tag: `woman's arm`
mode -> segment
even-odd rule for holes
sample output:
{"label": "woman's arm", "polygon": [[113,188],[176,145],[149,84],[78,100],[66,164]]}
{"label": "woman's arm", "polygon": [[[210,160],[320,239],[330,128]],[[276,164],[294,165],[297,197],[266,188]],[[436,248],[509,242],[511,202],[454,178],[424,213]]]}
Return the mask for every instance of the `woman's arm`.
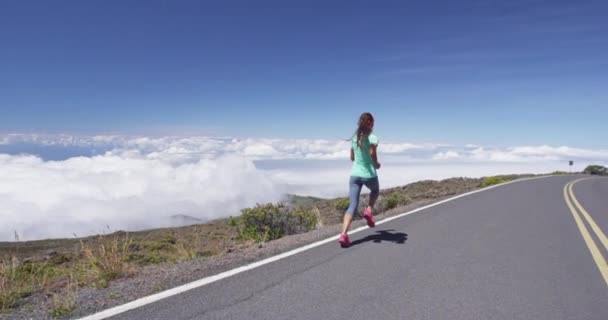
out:
{"label": "woman's arm", "polygon": [[377,144],[371,144],[370,146],[370,150],[369,150],[372,161],[376,169],[379,169],[381,166],[379,162],[378,163],[377,150]]}

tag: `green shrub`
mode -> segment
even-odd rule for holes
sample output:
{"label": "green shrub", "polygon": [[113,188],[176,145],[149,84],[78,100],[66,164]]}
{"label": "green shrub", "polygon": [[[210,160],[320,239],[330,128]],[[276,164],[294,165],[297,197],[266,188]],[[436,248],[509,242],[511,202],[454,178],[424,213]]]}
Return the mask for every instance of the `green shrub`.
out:
{"label": "green shrub", "polygon": [[227,223],[230,226],[237,226],[238,222],[238,218],[239,217],[235,218],[231,216],[228,220]]}
{"label": "green shrub", "polygon": [[177,239],[174,234],[169,233],[165,233],[159,238],[155,240],[148,240],[135,243],[132,243],[129,248],[129,252],[133,252],[142,251],[158,253],[167,253],[175,251],[175,247],[178,243]]}
{"label": "green shrub", "polygon": [[258,204],[256,207],[244,209],[238,221],[238,228],[240,237],[246,240],[250,239],[259,242],[264,242],[280,238],[287,235],[307,232],[315,228],[317,221],[317,217],[313,212],[299,208],[290,208],[280,204],[268,204],[262,205]]}
{"label": "green shrub", "polygon": [[8,257],[0,257],[0,313],[16,306],[19,299],[30,295],[37,290],[43,287],[52,280],[60,276],[60,270],[47,262],[19,262],[16,256],[10,256]]}
{"label": "green shrub", "polygon": [[507,180],[501,177],[494,176],[490,177],[485,177],[480,186],[482,187],[486,187],[499,184],[506,182],[507,182]]}
{"label": "green shrub", "polygon": [[568,172],[562,171],[555,171],[550,174],[555,175],[563,175],[568,174]]}
{"label": "green shrub", "polygon": [[339,211],[344,211],[349,208],[350,203],[348,198],[340,198],[336,200],[335,204],[335,208]]}
{"label": "green shrub", "polygon": [[608,175],[608,168],[598,165],[590,165],[588,166],[587,166],[583,172],[583,173],[587,174],[598,175]]}
{"label": "green shrub", "polygon": [[390,194],[383,198],[384,205],[383,207],[387,210],[393,209],[394,208],[400,205],[404,205],[410,203],[412,199],[398,192],[391,192]]}

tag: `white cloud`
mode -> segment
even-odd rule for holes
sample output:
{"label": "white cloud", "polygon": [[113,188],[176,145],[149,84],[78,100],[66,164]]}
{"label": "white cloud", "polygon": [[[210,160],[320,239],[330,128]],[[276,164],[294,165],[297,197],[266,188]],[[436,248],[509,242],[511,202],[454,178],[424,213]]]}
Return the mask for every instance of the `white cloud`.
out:
{"label": "white cloud", "polygon": [[390,154],[391,153],[401,153],[412,150],[416,150],[428,148],[422,145],[419,145],[411,143],[382,143],[379,147],[379,151]]}
{"label": "white cloud", "polygon": [[540,146],[531,146],[515,147],[510,149],[513,154],[525,156],[533,156],[552,157],[556,159],[565,159],[569,157],[590,159],[599,160],[608,160],[608,150],[593,150],[577,148],[567,147],[568,146],[553,147],[545,145]]}
{"label": "white cloud", "polygon": [[[188,137],[146,137],[111,135],[83,136],[24,134],[0,135],[0,144],[11,144],[28,143],[48,146],[98,148],[102,151],[109,150],[114,154],[129,153],[135,150],[144,157],[177,164],[191,162],[201,159],[212,159],[224,154],[235,154],[251,160],[276,159],[316,159],[320,160],[347,159],[351,142],[342,140],[312,139],[273,139],[253,138],[241,139],[235,138],[198,136]],[[599,160],[608,160],[608,150],[583,149],[564,146],[555,147],[546,145],[536,146],[518,146],[510,148],[488,148],[468,143],[463,147],[444,144],[400,142],[380,142],[379,155],[390,156],[410,157],[431,160],[486,161],[510,162],[582,159]]]}
{"label": "white cloud", "polygon": [[517,155],[507,151],[501,150],[497,150],[487,149],[480,147],[469,152],[468,159],[476,161],[504,162],[513,162],[532,161],[537,159],[526,159],[525,157]]}
{"label": "white cloud", "polygon": [[432,159],[435,160],[443,160],[456,159],[460,157],[459,153],[454,151],[449,151],[445,152],[440,152],[433,155]]}
{"label": "white cloud", "polygon": [[[99,135],[90,137],[84,136],[24,134],[14,134],[1,137],[6,140],[7,144],[30,143],[47,146],[65,146],[107,148],[115,152],[127,150],[138,150],[142,153],[161,159],[170,158],[177,162],[176,157],[185,160],[222,154],[237,154],[253,160],[266,159],[333,159],[348,158],[350,142],[342,140],[310,139],[276,139],[250,138],[244,139],[208,137],[143,137],[121,136],[114,135],[104,136]],[[427,150],[431,151],[445,145],[435,144],[418,144],[406,142],[381,142],[380,154],[402,154],[412,151]]]}
{"label": "white cloud", "polygon": [[[348,159],[350,141],[318,139],[243,139],[222,137],[136,137],[113,135],[85,136],[0,134],[0,144],[33,144],[45,146],[95,148],[108,151],[95,156],[74,157],[60,161],[45,161],[44,157],[0,154],[0,240],[11,240],[14,229],[25,239],[52,237],[69,237],[74,233],[82,235],[100,232],[107,224],[113,229],[132,230],[173,225],[172,215],[184,214],[205,220],[239,213],[241,209],[259,202],[276,201],[286,192],[325,197],[346,196],[351,163]],[[568,169],[565,161],[575,159],[575,170],[581,170],[588,163],[608,164],[608,150],[595,150],[559,146],[519,146],[511,148],[490,148],[468,145],[462,147],[437,144],[401,142],[381,142],[380,159],[383,165],[380,174],[382,187],[396,186],[419,180],[466,176],[472,177],[505,173],[537,173]],[[273,168],[257,169],[253,161],[272,160]]]}
{"label": "white cloud", "polygon": [[504,149],[496,149],[480,147],[470,151],[469,150],[466,158],[475,161],[515,162],[561,161],[574,160],[576,159],[586,161],[604,161],[608,160],[608,150],[596,150],[576,148],[566,147],[553,147],[545,145],[541,146],[527,146],[515,147]]}
{"label": "white cloud", "polygon": [[114,230],[132,230],[173,225],[173,215],[187,215],[204,220],[238,214],[242,208],[251,206],[258,202],[277,202],[281,196],[280,186],[255,167],[251,161],[234,155],[221,156],[216,159],[203,159],[197,162],[175,165],[159,159],[150,159],[135,152],[129,153],[125,152],[119,155],[110,153],[102,156],[70,158],[64,161],[44,161],[37,157],[0,155],[0,221],[0,241],[12,239],[14,230],[18,232],[23,240],[53,237],[70,237],[74,233],[85,235],[100,232],[107,224]]}
{"label": "white cloud", "polygon": [[278,151],[274,149],[272,145],[261,143],[255,143],[245,147],[242,151],[243,155],[247,156],[258,157],[271,157],[279,155]]}

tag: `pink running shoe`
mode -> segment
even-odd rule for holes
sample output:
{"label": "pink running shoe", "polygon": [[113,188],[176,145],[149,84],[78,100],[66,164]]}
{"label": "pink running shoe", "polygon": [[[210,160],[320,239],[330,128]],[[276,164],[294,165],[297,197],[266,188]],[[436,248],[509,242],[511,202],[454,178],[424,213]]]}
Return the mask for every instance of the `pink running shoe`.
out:
{"label": "pink running shoe", "polygon": [[363,215],[364,217],[367,221],[367,225],[371,228],[375,227],[374,217],[373,216],[372,209],[369,207],[367,207]]}
{"label": "pink running shoe", "polygon": [[342,233],[339,238],[339,242],[342,247],[346,247],[350,246],[351,243],[347,234],[346,233]]}

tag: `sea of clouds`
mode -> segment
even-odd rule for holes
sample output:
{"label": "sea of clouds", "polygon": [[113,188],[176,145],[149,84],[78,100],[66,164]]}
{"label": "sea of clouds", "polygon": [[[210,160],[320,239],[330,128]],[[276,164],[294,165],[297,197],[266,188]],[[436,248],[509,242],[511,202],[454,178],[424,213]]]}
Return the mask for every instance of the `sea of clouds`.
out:
{"label": "sea of clouds", "polygon": [[[349,143],[345,141],[314,139],[244,139],[225,137],[144,137],[113,135],[86,136],[23,134],[0,134],[0,241],[12,241],[17,233],[21,240],[83,236],[114,230],[136,230],[180,225],[240,214],[240,209],[260,203],[281,201],[287,193],[325,197],[345,196],[348,191],[348,177],[351,165],[348,156]],[[595,150],[558,146],[521,146],[505,148],[493,148],[474,145],[456,146],[443,144],[382,141],[378,151],[383,166],[379,173],[382,187],[397,186],[420,180],[456,177],[477,177],[499,174],[522,173],[543,173],[569,169],[567,161],[575,160],[574,170],[580,170],[590,163],[608,164],[608,150]]]}

